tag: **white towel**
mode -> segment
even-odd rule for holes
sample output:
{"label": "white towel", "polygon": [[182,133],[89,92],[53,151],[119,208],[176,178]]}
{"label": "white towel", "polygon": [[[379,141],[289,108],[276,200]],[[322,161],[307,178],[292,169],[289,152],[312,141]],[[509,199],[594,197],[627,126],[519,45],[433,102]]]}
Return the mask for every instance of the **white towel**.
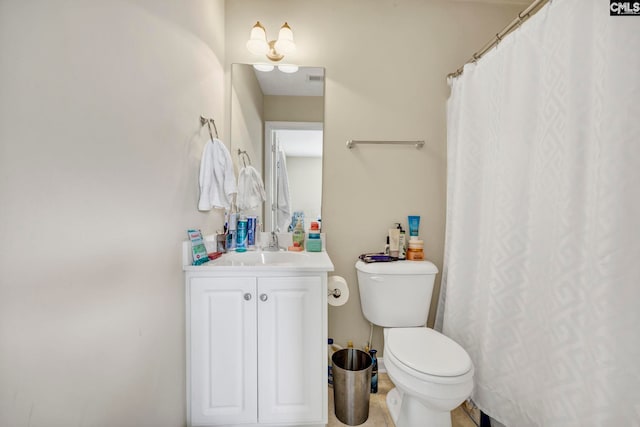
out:
{"label": "white towel", "polygon": [[202,211],[208,211],[214,208],[222,208],[229,209],[231,206],[233,194],[237,193],[237,189],[233,166],[230,154],[223,142],[218,139],[212,139],[205,145],[201,161],[199,182],[200,188],[200,196],[198,209]]}
{"label": "white towel", "polygon": [[237,206],[240,211],[248,210],[260,207],[266,198],[263,181],[260,175],[256,169],[250,165],[242,168],[239,173],[238,182],[238,187]]}
{"label": "white towel", "polygon": [[283,150],[278,150],[277,175],[276,177],[277,181],[277,212],[276,210],[277,219],[276,223],[280,231],[286,231],[291,221],[291,205],[288,180],[288,176],[286,164],[286,156]]}

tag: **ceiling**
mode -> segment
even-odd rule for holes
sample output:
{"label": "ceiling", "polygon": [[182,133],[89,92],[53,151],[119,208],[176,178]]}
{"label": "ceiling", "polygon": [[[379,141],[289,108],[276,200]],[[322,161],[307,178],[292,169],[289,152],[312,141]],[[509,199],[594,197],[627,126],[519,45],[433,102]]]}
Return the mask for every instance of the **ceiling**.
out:
{"label": "ceiling", "polygon": [[300,67],[298,71],[294,73],[283,73],[276,68],[269,72],[263,72],[255,70],[256,77],[262,89],[264,95],[299,96],[324,96],[324,68],[320,67]]}

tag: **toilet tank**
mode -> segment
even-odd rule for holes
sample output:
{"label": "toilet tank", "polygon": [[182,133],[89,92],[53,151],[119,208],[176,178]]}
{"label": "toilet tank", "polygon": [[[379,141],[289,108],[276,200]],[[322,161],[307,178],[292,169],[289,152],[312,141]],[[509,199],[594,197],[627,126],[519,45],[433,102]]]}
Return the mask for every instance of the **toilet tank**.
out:
{"label": "toilet tank", "polygon": [[429,314],[434,282],[438,269],[434,264],[428,261],[408,261],[365,263],[359,260],[356,265],[361,305],[365,318],[375,325],[386,327],[412,327],[425,325]]}

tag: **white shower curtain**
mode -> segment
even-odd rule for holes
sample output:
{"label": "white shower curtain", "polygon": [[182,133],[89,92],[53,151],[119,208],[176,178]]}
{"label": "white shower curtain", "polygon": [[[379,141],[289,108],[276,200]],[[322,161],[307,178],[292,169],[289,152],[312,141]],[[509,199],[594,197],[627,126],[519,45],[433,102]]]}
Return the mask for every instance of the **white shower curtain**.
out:
{"label": "white shower curtain", "polygon": [[607,0],[554,0],[475,64],[466,65],[462,76],[453,80],[448,108],[448,194],[445,257],[438,322],[445,332],[468,350],[476,369],[473,399],[482,410],[509,427],[640,426],[640,16],[610,17]]}

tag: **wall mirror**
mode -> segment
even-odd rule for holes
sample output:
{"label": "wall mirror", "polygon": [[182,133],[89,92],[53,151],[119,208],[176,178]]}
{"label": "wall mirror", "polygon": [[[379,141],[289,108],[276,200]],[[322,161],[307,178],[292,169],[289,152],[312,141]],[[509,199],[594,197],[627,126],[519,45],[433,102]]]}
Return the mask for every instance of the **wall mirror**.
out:
{"label": "wall mirror", "polygon": [[259,71],[249,64],[232,64],[231,75],[231,111],[230,150],[238,168],[244,167],[248,162],[262,174],[267,199],[262,207],[248,214],[259,215],[265,231],[288,231],[293,218],[302,215],[307,229],[311,221],[321,220],[322,168],[322,157],[324,114],[324,67],[300,67],[296,73],[285,73],[276,68],[267,72]]}

